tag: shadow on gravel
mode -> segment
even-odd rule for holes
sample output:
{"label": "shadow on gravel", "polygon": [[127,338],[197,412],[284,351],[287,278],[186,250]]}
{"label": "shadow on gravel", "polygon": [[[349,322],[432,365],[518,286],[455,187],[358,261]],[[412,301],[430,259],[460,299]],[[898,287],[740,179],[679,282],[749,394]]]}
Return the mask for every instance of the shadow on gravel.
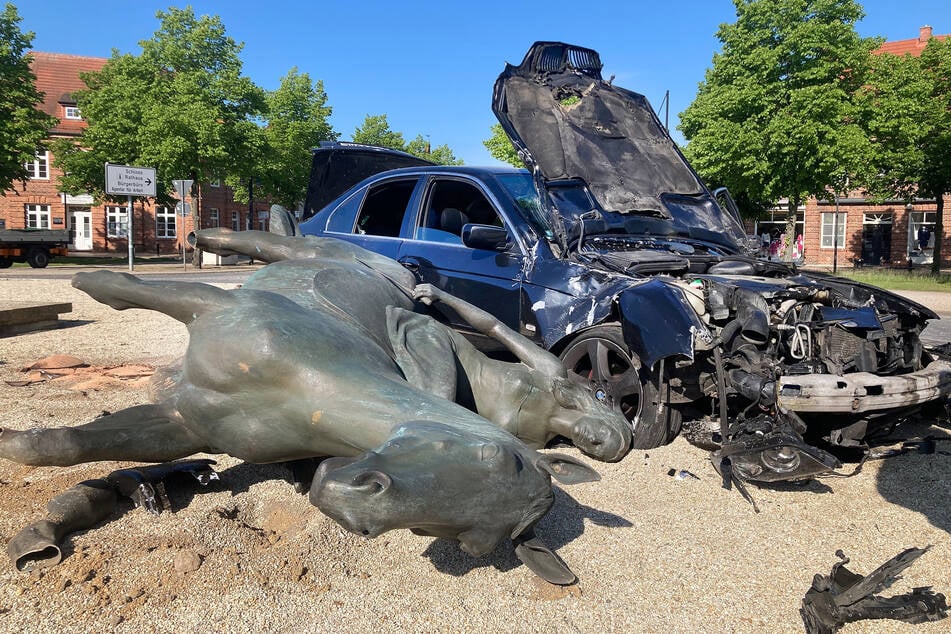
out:
{"label": "shadow on gravel", "polygon": [[[553,487],[555,501],[551,511],[536,525],[535,534],[554,552],[583,534],[586,519],[599,526],[616,528],[634,526],[631,522],[620,516],[598,510],[581,504],[558,487]],[[462,576],[475,569],[491,566],[503,573],[523,565],[515,555],[513,544],[510,540],[504,540],[489,554],[476,558],[461,551],[456,540],[438,539],[432,542],[422,554],[429,559],[438,571],[455,576]],[[573,565],[571,561],[565,561],[569,568]]]}
{"label": "shadow on gravel", "polygon": [[932,525],[951,534],[951,449],[951,431],[940,430],[936,437],[945,437],[934,445],[935,453],[920,453],[910,452],[885,459],[879,469],[877,480],[878,492],[888,501],[924,515]]}

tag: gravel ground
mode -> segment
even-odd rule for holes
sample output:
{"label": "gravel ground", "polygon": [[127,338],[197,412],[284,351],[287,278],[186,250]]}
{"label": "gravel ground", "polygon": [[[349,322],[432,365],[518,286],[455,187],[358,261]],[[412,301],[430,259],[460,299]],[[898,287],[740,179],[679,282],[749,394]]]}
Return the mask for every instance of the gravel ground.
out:
{"label": "gravel ground", "polygon": [[[509,543],[478,559],[463,554],[453,542],[392,531],[372,541],[346,533],[296,493],[281,467],[247,465],[227,457],[218,457],[222,482],[200,492],[197,486],[172,493],[173,512],[155,516],[127,506],[99,527],[67,538],[64,562],[42,574],[20,574],[9,563],[0,567],[0,630],[7,632],[191,632],[304,631],[365,632],[510,631],[794,632],[803,630],[797,608],[815,573],[828,574],[838,548],[852,558],[851,569],[864,575],[906,547],[934,545],[891,590],[900,593],[925,584],[951,595],[951,459],[941,455],[907,455],[868,464],[858,477],[752,490],[762,512],[757,515],[737,492],[723,490],[705,452],[679,439],[667,447],[633,453],[619,464],[594,464],[603,476],[600,482],[556,489],[556,505],[537,530],[581,578],[577,585],[558,589],[540,581],[517,560]],[[98,304],[60,280],[19,280],[0,277],[0,299],[73,301],[68,327],[0,339],[0,421],[16,429],[84,423],[102,412],[149,401],[144,385],[115,381],[77,391],[55,381],[14,388],[4,382],[23,378],[19,368],[52,353],[69,353],[97,365],[128,363],[167,364],[180,355],[188,342],[185,328],[164,315],[138,310],[119,312]],[[64,468],[33,468],[0,461],[0,533],[7,539],[42,514],[46,500],[81,480],[103,476],[123,464],[101,463]],[[948,632],[949,621],[915,626],[887,621],[852,624],[844,632]],[[700,478],[677,479],[667,475],[669,469],[688,470]]]}

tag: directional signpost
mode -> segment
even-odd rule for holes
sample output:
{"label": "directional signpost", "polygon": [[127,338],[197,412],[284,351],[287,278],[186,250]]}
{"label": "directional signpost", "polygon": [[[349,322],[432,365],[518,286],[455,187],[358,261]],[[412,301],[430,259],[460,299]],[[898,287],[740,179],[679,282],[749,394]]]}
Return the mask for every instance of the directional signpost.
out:
{"label": "directional signpost", "polygon": [[156,197],[156,177],[155,168],[120,165],[105,163],[105,172],[106,193],[113,195],[128,195],[127,221],[128,262],[130,272],[134,267],[133,213],[132,196]]}

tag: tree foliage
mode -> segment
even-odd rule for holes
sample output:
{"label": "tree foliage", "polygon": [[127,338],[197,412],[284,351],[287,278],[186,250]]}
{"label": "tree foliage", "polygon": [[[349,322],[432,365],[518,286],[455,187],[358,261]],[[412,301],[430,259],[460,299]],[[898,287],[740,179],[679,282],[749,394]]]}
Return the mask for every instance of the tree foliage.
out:
{"label": "tree foliage", "polygon": [[884,54],[874,56],[868,81],[859,89],[857,102],[871,142],[870,164],[873,168],[862,174],[862,184],[874,195],[881,198],[895,197],[910,201],[916,197],[934,198],[937,203],[933,272],[940,272],[943,225],[944,194],[951,193],[951,41],[932,38],[919,58]]}
{"label": "tree foliage", "polygon": [[33,37],[33,32],[22,33],[19,27],[21,19],[14,5],[7,3],[0,15],[0,147],[3,151],[0,161],[0,192],[12,189],[15,181],[24,181],[27,177],[25,163],[34,159],[37,150],[48,136],[49,130],[57,123],[55,119],[37,108],[44,96],[37,91],[28,53]]}
{"label": "tree foliage", "polygon": [[[282,79],[278,89],[266,95],[266,125],[259,130],[262,138],[258,144],[258,155],[253,158],[253,175],[260,184],[260,193],[291,209],[305,199],[311,166],[311,150],[321,142],[338,138],[328,120],[332,112],[322,81],[312,81],[309,75],[292,68]],[[227,181],[234,187],[236,199],[246,201],[247,191],[243,186],[247,181],[247,176],[241,182],[236,175]]]}
{"label": "tree foliage", "polygon": [[406,143],[402,133],[392,130],[388,123],[386,114],[372,115],[367,114],[363,123],[355,129],[353,135],[353,142],[400,150],[404,150]]}
{"label": "tree foliage", "polygon": [[162,195],[170,192],[172,179],[190,178],[196,180],[252,174],[252,162],[264,147],[256,120],[265,110],[265,94],[242,74],[241,45],[226,35],[224,26],[217,16],[196,16],[192,8],[170,10],[156,13],[161,25],[150,40],[140,42],[143,54],[136,56],[114,52],[101,71],[82,75],[88,87],[75,96],[88,125],[80,139],[81,148],[66,140],[56,144],[57,165],[67,173],[60,182],[65,191],[104,191],[104,162],[155,167]]}
{"label": "tree foliage", "polygon": [[525,167],[524,163],[519,157],[517,151],[501,125],[497,123],[491,126],[491,136],[483,141],[483,145],[487,148],[491,156],[500,161],[511,165],[515,167]]}
{"label": "tree foliage", "polygon": [[842,189],[846,176],[859,170],[867,152],[867,138],[857,120],[852,96],[865,79],[871,51],[880,41],[857,36],[854,24],[864,15],[860,5],[852,0],[735,0],[737,22],[722,25],[716,34],[722,45],[700,85],[697,97],[680,116],[680,128],[689,142],[684,152],[707,182],[723,184],[755,201],[788,198],[787,239],[794,240],[795,209],[810,195],[828,199],[831,189]]}
{"label": "tree foliage", "polygon": [[391,129],[388,123],[386,114],[380,115],[367,115],[362,125],[356,128],[353,135],[354,142],[400,150],[431,161],[441,165],[462,165],[463,161],[457,158],[449,146],[445,144],[432,148],[428,139],[419,133],[411,142],[406,143],[402,133]]}

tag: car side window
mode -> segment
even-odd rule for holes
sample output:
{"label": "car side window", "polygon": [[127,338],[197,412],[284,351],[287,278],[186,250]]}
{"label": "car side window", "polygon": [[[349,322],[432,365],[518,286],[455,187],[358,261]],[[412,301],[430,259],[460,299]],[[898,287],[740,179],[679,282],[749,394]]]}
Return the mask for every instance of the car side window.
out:
{"label": "car side window", "polygon": [[481,190],[473,184],[464,181],[452,179],[439,179],[431,183],[424,208],[424,213],[420,216],[415,235],[416,239],[421,240],[454,244],[462,244],[462,230],[464,225],[472,223],[504,227],[503,220]]}
{"label": "car side window", "polygon": [[416,178],[389,181],[373,186],[368,190],[353,229],[353,233],[390,237],[399,237],[403,219],[417,182]]}

